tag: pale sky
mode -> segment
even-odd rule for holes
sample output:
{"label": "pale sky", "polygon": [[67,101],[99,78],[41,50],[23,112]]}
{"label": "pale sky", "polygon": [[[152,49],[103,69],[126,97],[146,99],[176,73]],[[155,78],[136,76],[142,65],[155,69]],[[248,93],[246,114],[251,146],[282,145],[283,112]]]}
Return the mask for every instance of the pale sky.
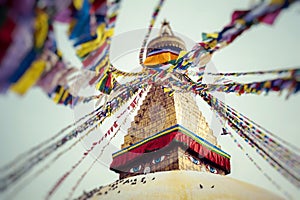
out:
{"label": "pale sky", "polygon": [[[299,54],[300,38],[300,4],[298,3],[281,13],[273,26],[259,25],[246,32],[229,46],[213,55],[212,64],[218,72],[250,71],[299,67],[300,59]],[[74,111],[67,107],[55,105],[40,89],[34,88],[22,98],[10,93],[4,96],[0,96],[1,118],[0,144],[1,152],[1,165],[8,162],[24,151],[50,137],[66,126],[70,124],[82,113],[94,107],[87,105]],[[240,1],[236,0],[220,1],[212,0],[208,1],[190,0],[184,1],[170,0],[165,2],[154,27],[159,28],[163,19],[169,20],[173,31],[178,33],[188,40],[197,42],[201,41],[201,32],[207,32],[220,31],[230,20],[231,13],[237,9],[247,9],[251,1]],[[297,146],[300,138],[298,132],[298,115],[300,111],[299,102],[300,98],[299,94],[291,96],[288,100],[276,93],[271,93],[267,95],[246,95],[242,96],[230,95],[225,95],[225,102],[248,117],[280,137]],[[128,0],[123,2],[119,17],[118,16],[115,33],[116,38],[129,37],[127,41],[113,40],[112,49],[113,58],[117,58],[121,47],[127,46],[126,41],[134,45],[124,49],[125,55],[118,59],[112,60],[116,67],[131,70],[136,67],[138,50],[131,52],[141,44],[152,13],[157,1],[149,0]],[[1,194],[0,198],[31,199],[39,199],[43,198],[60,176],[68,170],[81,156],[84,151],[84,145],[89,142],[89,138],[83,145],[79,144],[76,148],[62,157],[42,175],[37,178],[20,192],[13,196],[14,188],[7,193]],[[230,154],[232,170],[229,176],[267,189],[279,195],[283,195],[281,191],[277,190],[253,165],[244,154],[236,146],[229,136],[221,136],[215,132],[222,149]],[[81,195],[83,190],[88,191],[101,185],[105,185],[117,179],[117,174],[108,170],[111,154],[122,140],[122,134],[112,143],[114,144],[91,170],[77,190],[74,197]],[[247,152],[259,163],[268,174],[296,199],[300,194],[299,190],[287,181],[273,169],[250,148],[246,148]],[[62,199],[68,196],[70,189],[81,175],[91,164],[96,154],[85,160],[66,181],[53,197],[53,199]],[[209,124],[211,123],[210,109],[200,101],[199,106],[206,117]],[[102,134],[99,128],[90,139],[92,140]],[[60,35],[60,45],[67,46],[67,41],[62,41],[64,37]],[[76,65],[80,65],[67,53],[68,59]],[[123,127],[123,135],[126,131],[126,127]],[[41,166],[47,163],[42,161]],[[150,36],[155,38],[155,33]],[[241,142],[246,147],[247,143]],[[252,80],[258,80],[254,76]],[[108,124],[114,120],[108,120]],[[58,30],[59,35],[62,30]]]}

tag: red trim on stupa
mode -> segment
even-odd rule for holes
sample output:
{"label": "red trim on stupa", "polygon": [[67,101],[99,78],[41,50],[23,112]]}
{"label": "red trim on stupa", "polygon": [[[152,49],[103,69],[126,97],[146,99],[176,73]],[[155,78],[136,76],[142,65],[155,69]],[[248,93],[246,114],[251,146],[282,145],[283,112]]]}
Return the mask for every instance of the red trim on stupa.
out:
{"label": "red trim on stupa", "polygon": [[169,145],[172,141],[176,141],[188,146],[192,150],[199,154],[201,156],[205,158],[219,166],[224,170],[226,174],[230,173],[230,158],[225,157],[215,152],[201,144],[196,141],[179,130],[171,132],[146,142],[145,143],[133,148],[122,154],[115,156],[110,166],[110,170],[116,171],[129,162],[141,156],[145,153],[157,150]]}

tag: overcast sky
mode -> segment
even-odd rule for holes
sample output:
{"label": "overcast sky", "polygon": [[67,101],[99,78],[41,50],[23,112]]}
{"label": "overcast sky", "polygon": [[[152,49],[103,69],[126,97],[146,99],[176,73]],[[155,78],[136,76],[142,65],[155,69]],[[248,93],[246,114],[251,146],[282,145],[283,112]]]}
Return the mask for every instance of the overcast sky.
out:
{"label": "overcast sky", "polygon": [[[281,13],[273,26],[259,25],[246,32],[229,46],[214,55],[211,64],[218,72],[249,71],[299,67],[300,59],[299,54],[300,36],[300,7],[299,3]],[[57,133],[61,129],[71,123],[82,113],[93,108],[91,105],[74,111],[67,107],[55,105],[40,89],[33,89],[22,98],[10,93],[5,96],[0,96],[1,117],[0,146],[1,165],[7,162],[24,151]],[[183,37],[187,41],[201,41],[201,33],[218,31],[229,22],[231,13],[235,10],[248,8],[252,1],[242,1],[236,0],[220,1],[212,0],[208,1],[190,0],[184,1],[170,0],[165,2],[157,21],[154,27],[159,28],[163,19],[170,21],[172,29]],[[300,111],[299,102],[300,98],[299,94],[291,96],[287,101],[284,96],[272,93],[268,95],[246,95],[242,96],[230,95],[225,95],[225,102],[275,134],[297,146],[299,142],[298,124]],[[121,11],[117,21],[115,33],[116,38],[130,38],[122,43],[116,39],[112,45],[113,63],[123,69],[133,70],[137,65],[138,50],[132,51],[141,44],[152,13],[157,1],[149,0],[128,0],[123,2]],[[89,140],[82,145],[79,145],[60,159],[44,173],[13,197],[17,199],[39,199],[43,197],[61,175],[68,170],[81,156],[84,151],[84,146]],[[221,136],[215,132],[223,150],[229,153],[232,157],[231,162],[232,168],[230,176],[265,188],[282,196],[282,191],[277,190],[253,165],[244,154],[228,136]],[[122,135],[114,141],[114,144],[91,170],[78,189],[75,196],[81,195],[83,189],[87,191],[101,185],[107,184],[117,179],[117,175],[107,169],[112,151],[118,150]],[[271,177],[280,184],[282,188],[292,194],[294,198],[300,196],[300,192],[267,164],[251,148],[245,148]],[[53,199],[61,199],[66,197],[74,183],[79,177],[90,165],[94,159],[94,155],[87,158],[83,163],[67,180],[53,197]],[[199,107],[206,117],[209,124],[213,125],[208,107],[199,101]],[[129,41],[135,45],[128,47],[128,53],[117,59],[120,47],[124,48],[124,43]],[[60,35],[63,29],[57,30],[60,38],[60,45],[67,46],[64,37]],[[80,65],[68,51],[67,58],[75,65]],[[95,132],[92,140],[105,130],[100,129]],[[1,196],[10,198],[14,190]],[[121,133],[126,134],[126,127]],[[63,47],[65,52],[69,48]],[[245,143],[241,142],[246,147]]]}

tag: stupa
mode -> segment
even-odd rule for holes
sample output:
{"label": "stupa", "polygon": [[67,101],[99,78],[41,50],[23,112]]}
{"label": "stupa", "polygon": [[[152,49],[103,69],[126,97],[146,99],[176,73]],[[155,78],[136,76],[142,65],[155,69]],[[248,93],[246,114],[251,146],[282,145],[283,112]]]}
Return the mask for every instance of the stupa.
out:
{"label": "stupa", "polygon": [[[282,199],[271,192],[258,187],[226,176],[230,171],[230,155],[221,149],[216,138],[198,107],[192,94],[176,92],[170,94],[165,92],[160,84],[153,84],[142,103],[124,138],[124,142],[121,146],[121,150],[114,153],[110,169],[119,174],[119,180],[107,185],[83,194],[79,199],[174,199],[278,199]],[[147,47],[147,57],[145,61],[146,66],[151,67],[158,63],[163,63],[176,58],[182,50],[186,49],[183,41],[174,35],[168,22],[163,21],[159,36],[150,41]]]}

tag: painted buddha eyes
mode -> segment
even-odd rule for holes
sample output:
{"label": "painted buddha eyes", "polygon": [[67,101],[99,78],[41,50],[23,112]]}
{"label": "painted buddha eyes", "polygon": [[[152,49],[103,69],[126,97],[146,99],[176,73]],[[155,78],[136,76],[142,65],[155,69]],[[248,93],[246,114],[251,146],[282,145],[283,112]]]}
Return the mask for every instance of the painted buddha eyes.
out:
{"label": "painted buddha eyes", "polygon": [[130,171],[131,173],[135,173],[140,171],[142,167],[140,164],[139,166],[131,168]]}
{"label": "painted buddha eyes", "polygon": [[[166,156],[162,155],[164,156],[161,156],[155,159],[153,159],[151,163],[153,164],[157,164],[161,162],[165,159]],[[141,165],[134,167],[129,170],[131,173],[136,173],[141,171],[142,169],[142,165]]]}
{"label": "painted buddha eyes", "polygon": [[184,156],[189,159],[192,163],[196,165],[200,165],[201,163],[199,159],[198,159],[186,152]]}
{"label": "painted buddha eyes", "polygon": [[218,174],[217,173],[217,171],[214,167],[208,166],[209,171],[212,173]]}
{"label": "painted buddha eyes", "polygon": [[197,165],[200,165],[200,161],[192,156],[190,154],[189,158],[191,162],[192,160],[192,164],[193,163]]}
{"label": "painted buddha eyes", "polygon": [[157,164],[164,160],[165,158],[165,156],[160,156],[159,158],[155,159],[152,160],[152,164]]}

